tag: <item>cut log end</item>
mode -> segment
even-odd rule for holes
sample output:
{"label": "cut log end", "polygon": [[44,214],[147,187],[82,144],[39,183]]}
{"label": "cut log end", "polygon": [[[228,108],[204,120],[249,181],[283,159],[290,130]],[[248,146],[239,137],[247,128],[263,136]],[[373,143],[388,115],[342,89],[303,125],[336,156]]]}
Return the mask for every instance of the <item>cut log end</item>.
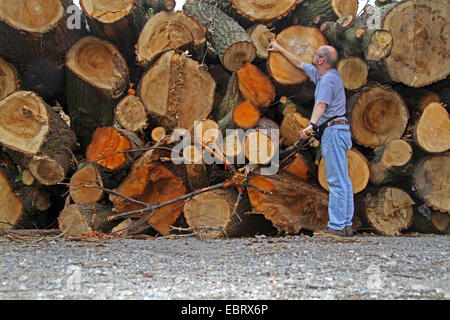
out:
{"label": "cut log end", "polygon": [[349,58],[344,58],[340,60],[337,66],[337,70],[341,76],[344,84],[345,89],[350,90],[355,90],[359,89],[364,86],[367,82],[368,72],[368,68],[366,63],[361,59],[357,57],[353,57]]}
{"label": "cut log end", "polygon": [[288,14],[292,10],[294,10],[295,6],[303,0],[268,1],[262,1],[240,0],[232,0],[233,7],[237,9],[239,13],[246,17],[251,21],[268,22],[278,19],[280,19]]}
{"label": "cut log end", "polygon": [[359,4],[357,0],[332,0],[331,2],[332,8],[334,12],[338,18],[348,14],[355,15],[357,14]]}
{"label": "cut log end", "polygon": [[[303,61],[311,63],[316,49],[322,45],[326,45],[327,41],[323,34],[316,28],[296,25],[284,29],[284,30],[277,35],[276,40],[279,44],[287,50],[301,57]],[[302,83],[308,80],[307,74],[302,70],[295,67],[279,52],[270,52],[267,62],[269,72],[275,81],[280,84],[297,84]]]}
{"label": "cut log end", "polygon": [[71,177],[69,190],[72,199],[76,204],[81,203],[95,203],[99,201],[103,196],[103,190],[99,189],[103,186],[102,180],[96,167],[92,164],[88,164],[76,171]]}
{"label": "cut log end", "polygon": [[239,69],[243,64],[247,62],[251,62],[255,59],[256,55],[256,49],[252,42],[246,41],[241,41],[233,44],[227,48],[222,57],[221,60],[223,66],[230,71],[235,71]]}
{"label": "cut log end", "polygon": [[158,141],[166,136],[166,131],[164,127],[159,126],[159,127],[154,128],[151,133],[151,136],[154,142]]}
{"label": "cut log end", "polygon": [[[121,195],[149,204],[163,203],[181,196],[185,194],[186,189],[181,179],[168,169],[161,164],[147,163],[140,166],[135,166],[132,171],[116,190]],[[162,235],[166,235],[170,233],[170,226],[173,225],[181,214],[183,201],[179,201],[158,209],[147,219],[147,223]],[[121,197],[111,195],[110,198],[114,205],[115,210],[119,213],[142,209],[143,206],[129,201]],[[143,212],[130,217],[133,218],[143,218],[150,212]]]}
{"label": "cut log end", "polygon": [[360,91],[349,99],[348,104],[352,135],[356,143],[373,148],[383,145],[395,139],[401,138],[406,128],[409,118],[409,113],[405,103],[400,95],[393,90],[379,85],[375,85],[366,88]]}
{"label": "cut log end", "polygon": [[375,61],[379,61],[387,57],[391,52],[393,44],[393,38],[390,32],[386,30],[381,29],[379,30],[375,30],[372,35],[369,46],[367,50],[366,56],[366,60]]}
{"label": "cut log end", "polygon": [[89,17],[97,20],[103,23],[108,24],[112,23],[121,19],[129,14],[134,8],[136,0],[121,0],[112,2],[108,0],[80,0],[80,5],[84,13]]}
{"label": "cut log end", "polygon": [[81,39],[73,45],[66,55],[66,64],[69,69],[80,78],[100,90],[108,99],[115,99],[120,97],[128,88],[128,67],[126,61],[116,47],[110,42],[91,36],[88,36]]}
{"label": "cut log end", "polygon": [[267,26],[262,24],[257,24],[249,29],[248,32],[256,49],[256,57],[263,59],[267,59],[268,55],[268,49],[270,44],[275,37],[275,34],[271,32]]}
{"label": "cut log end", "polygon": [[177,128],[192,129],[195,121],[200,121],[208,117],[212,109],[216,85],[215,81],[208,71],[201,69],[197,62],[183,55],[178,55],[173,51],[169,51],[161,56],[150,68],[144,75],[139,85],[139,94],[147,111],[155,122],[169,130]]}
{"label": "cut log end", "polygon": [[[394,40],[392,50],[384,61],[386,65],[387,72],[393,81],[402,83],[411,87],[422,87],[446,78],[449,74],[448,50],[446,46],[448,41],[445,42],[448,23],[448,3],[440,0],[419,0],[415,1],[404,1],[399,3],[388,11],[384,17],[381,24],[382,29],[390,31]],[[410,53],[415,51],[415,55]],[[419,44],[420,50],[417,50]]]}
{"label": "cut log end", "polygon": [[146,110],[139,97],[132,95],[128,95],[119,102],[116,107],[114,111],[116,120],[120,125],[120,126],[126,130],[134,132],[140,131],[146,128],[147,124],[147,115]]}
{"label": "cut log end", "polygon": [[414,171],[413,177],[414,179],[414,188],[415,192],[426,204],[434,209],[434,210],[444,212],[450,212],[450,200],[448,187],[450,184],[450,153],[445,153],[427,157],[421,160],[417,165]]}
{"label": "cut log end", "polygon": [[439,153],[447,151],[450,147],[450,119],[447,111],[440,103],[431,103],[426,107],[414,128],[414,135],[413,135],[415,143],[424,151],[430,153]]}
{"label": "cut log end", "polygon": [[33,154],[37,153],[44,142],[46,137],[49,132],[49,117],[47,112],[47,108],[43,100],[36,94],[30,91],[17,91],[0,101],[0,142],[8,148],[28,154]]}
{"label": "cut log end", "polygon": [[63,181],[66,175],[66,171],[62,164],[55,159],[51,157],[47,156],[34,156],[28,165],[28,168],[32,174],[41,184],[46,185],[54,185]]}
{"label": "cut log end", "polygon": [[17,90],[19,90],[19,81],[17,76],[17,72],[15,67],[0,57],[0,100],[1,100],[8,95]]}
{"label": "cut log end", "polygon": [[378,232],[388,236],[400,234],[402,230],[408,229],[414,223],[414,213],[413,206],[415,203],[409,195],[404,191],[400,189],[391,187],[384,187],[378,191],[378,195],[368,195],[365,200],[366,202],[364,213],[369,224]]}
{"label": "cut log end", "polygon": [[240,128],[247,129],[253,128],[258,122],[260,118],[260,110],[249,101],[247,100],[238,104],[233,111],[232,114],[233,121],[236,126]]}
{"label": "cut log end", "polygon": [[139,37],[136,47],[137,62],[142,65],[146,66],[150,64],[162,53],[168,50],[180,48],[189,44],[194,45],[200,45],[206,41],[205,34],[205,29],[190,17],[180,12],[175,12],[161,11],[148,20]]}
{"label": "cut log end", "polygon": [[34,33],[42,34],[47,32],[54,28],[63,18],[65,14],[65,10],[60,0],[40,0],[33,2],[22,0],[17,1],[13,0],[5,0],[0,3],[0,20],[5,21],[16,29]]}
{"label": "cut log end", "polygon": [[5,229],[13,229],[19,223],[22,218],[23,214],[23,201],[19,196],[15,195],[11,184],[6,175],[2,172],[0,172],[0,207],[2,208],[0,212],[0,228]]}
{"label": "cut log end", "polygon": [[86,155],[87,160],[98,164],[110,170],[116,170],[123,166],[129,160],[126,152],[132,149],[132,143],[128,138],[123,135],[114,127],[107,127],[103,128],[97,128],[93,135],[91,142],[87,148]]}
{"label": "cut log end", "polygon": [[249,100],[254,106],[259,107],[268,107],[272,103],[275,98],[275,89],[270,79],[254,65],[248,62],[247,61],[244,65],[237,70],[238,82],[239,89],[242,96],[244,100]]}

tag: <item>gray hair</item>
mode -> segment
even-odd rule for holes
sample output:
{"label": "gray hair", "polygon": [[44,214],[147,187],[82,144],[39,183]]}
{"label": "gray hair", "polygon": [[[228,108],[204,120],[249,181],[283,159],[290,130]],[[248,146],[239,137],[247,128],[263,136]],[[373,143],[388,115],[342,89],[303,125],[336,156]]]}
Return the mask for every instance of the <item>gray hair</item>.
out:
{"label": "gray hair", "polygon": [[337,53],[336,54],[336,58],[329,49],[325,47],[322,47],[317,50],[318,54],[322,57],[324,57],[325,61],[333,68],[336,68],[338,60]]}

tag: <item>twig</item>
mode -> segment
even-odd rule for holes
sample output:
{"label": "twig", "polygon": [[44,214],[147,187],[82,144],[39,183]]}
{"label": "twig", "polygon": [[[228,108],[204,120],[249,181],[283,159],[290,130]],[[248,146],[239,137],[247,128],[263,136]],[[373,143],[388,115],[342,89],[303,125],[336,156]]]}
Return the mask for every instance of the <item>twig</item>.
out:
{"label": "twig", "polygon": [[203,188],[174,199],[168,201],[164,203],[151,205],[145,204],[146,207],[139,210],[135,210],[114,215],[109,216],[107,220],[111,221],[137,214],[146,212],[147,211],[152,211],[149,217],[153,214],[155,210],[174,203],[187,199],[191,198],[202,193],[208,192],[214,190],[231,187],[232,183],[228,180],[226,181],[209,187]]}

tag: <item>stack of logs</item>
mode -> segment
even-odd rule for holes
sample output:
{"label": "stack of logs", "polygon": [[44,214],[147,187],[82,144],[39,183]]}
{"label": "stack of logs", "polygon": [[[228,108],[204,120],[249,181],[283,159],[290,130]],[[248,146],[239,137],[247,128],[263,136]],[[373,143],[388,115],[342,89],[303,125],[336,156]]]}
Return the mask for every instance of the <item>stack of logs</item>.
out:
{"label": "stack of logs", "polygon": [[2,0],[0,7],[0,228],[58,228],[65,234],[74,236],[93,231],[117,234],[133,234],[151,231],[163,235],[186,232],[209,238],[254,235],[260,233],[296,234],[324,228],[327,222],[328,189],[319,142],[311,138],[306,145],[296,144],[299,131],[307,125],[314,103],[314,85],[303,71],[295,68],[280,53],[267,51],[272,38],[310,64],[317,47],[327,44],[335,46],[341,56],[337,68],[343,79],[347,97],[347,115],[350,121],[353,146],[348,153],[349,169],[355,196],[354,229],[393,236],[408,231],[449,233],[450,193],[450,122],[447,106],[450,100],[448,43],[450,2],[445,0],[376,1],[377,6],[367,6],[359,15],[357,0],[291,0],[279,1],[217,0],[188,0],[181,11],[174,11],[174,0],[80,0],[81,11],[71,0]]}

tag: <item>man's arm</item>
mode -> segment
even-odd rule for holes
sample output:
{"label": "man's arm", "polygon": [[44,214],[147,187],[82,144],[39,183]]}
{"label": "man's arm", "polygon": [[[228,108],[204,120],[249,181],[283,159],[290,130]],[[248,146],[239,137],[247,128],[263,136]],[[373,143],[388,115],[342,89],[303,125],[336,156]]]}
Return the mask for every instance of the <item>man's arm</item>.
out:
{"label": "man's arm", "polygon": [[[315,104],[311,117],[310,122],[314,123],[314,125],[317,125],[317,123],[325,111],[325,110],[327,106],[325,103],[320,102]],[[306,131],[307,132],[313,129],[313,125],[312,124],[308,124],[308,126],[304,129],[300,131],[300,137],[303,141],[307,139],[311,136],[306,135]]]}
{"label": "man's arm", "polygon": [[304,62],[301,58],[294,54],[288,51],[278,44],[275,39],[274,39],[269,46],[268,51],[280,52],[285,58],[297,68],[299,69],[303,69],[303,66]]}

